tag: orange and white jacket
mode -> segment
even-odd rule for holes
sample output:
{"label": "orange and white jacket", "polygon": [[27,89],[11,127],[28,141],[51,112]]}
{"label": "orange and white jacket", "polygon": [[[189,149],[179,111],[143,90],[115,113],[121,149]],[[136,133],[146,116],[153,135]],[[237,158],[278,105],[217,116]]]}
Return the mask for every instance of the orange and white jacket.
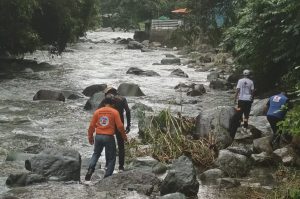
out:
{"label": "orange and white jacket", "polygon": [[117,128],[121,134],[122,138],[126,141],[127,141],[127,136],[125,132],[124,126],[122,122],[118,111],[113,108],[109,107],[104,107],[95,111],[88,130],[88,138],[89,140],[93,139],[93,133],[96,132],[96,134],[110,135],[114,135],[117,127]]}

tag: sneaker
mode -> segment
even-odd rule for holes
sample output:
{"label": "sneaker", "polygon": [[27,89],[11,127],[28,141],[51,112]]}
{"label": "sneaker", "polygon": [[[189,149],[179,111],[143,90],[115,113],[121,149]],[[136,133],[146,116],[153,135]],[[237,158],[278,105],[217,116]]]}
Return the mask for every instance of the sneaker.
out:
{"label": "sneaker", "polygon": [[91,179],[91,177],[93,173],[93,171],[89,169],[85,177],[85,178],[86,181],[90,181]]}

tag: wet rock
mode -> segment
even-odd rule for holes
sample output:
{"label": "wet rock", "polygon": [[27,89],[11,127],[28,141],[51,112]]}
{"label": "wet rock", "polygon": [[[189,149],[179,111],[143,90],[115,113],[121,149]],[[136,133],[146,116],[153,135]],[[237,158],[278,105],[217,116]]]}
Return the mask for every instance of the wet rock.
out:
{"label": "wet rock", "polygon": [[271,143],[272,138],[271,136],[268,136],[264,137],[253,140],[253,144],[254,150],[255,151],[259,153],[263,152],[272,153],[273,151],[273,149]]}
{"label": "wet rock", "polygon": [[150,43],[149,40],[145,40],[141,42],[143,43],[142,44],[147,47],[148,47]]}
{"label": "wet rock", "polygon": [[215,72],[211,72],[211,73],[207,75],[207,80],[210,81],[217,80],[219,77],[220,76],[219,73],[214,71]]}
{"label": "wet rock", "polygon": [[123,96],[145,96],[145,94],[141,91],[140,87],[136,84],[130,83],[123,83],[119,85],[118,89],[117,89],[119,94]]}
{"label": "wet rock", "polygon": [[39,183],[46,182],[47,180],[46,178],[38,174],[30,173],[20,173],[18,174],[10,174],[6,181],[6,185],[12,187],[27,186],[35,183]]}
{"label": "wet rock", "polygon": [[215,162],[215,163],[219,168],[221,170],[227,174],[231,177],[242,177],[247,175],[249,171],[251,166],[251,162],[246,156],[230,152],[229,150],[220,150],[219,153],[219,155]]}
{"label": "wet rock", "polygon": [[140,170],[148,172],[150,171],[150,172],[152,171],[152,167],[154,167],[157,163],[158,165],[158,161],[155,159],[149,156],[145,156],[147,157],[140,157],[133,159],[129,165],[128,164],[128,168],[136,170]]}
{"label": "wet rock", "polygon": [[226,80],[218,79],[210,81],[209,87],[216,90],[228,90],[229,88],[229,86]]}
{"label": "wet rock", "polygon": [[206,94],[206,90],[203,84],[194,84],[192,89],[189,91],[187,93],[188,96],[200,96],[204,94],[205,92]]}
{"label": "wet rock", "polygon": [[259,116],[263,116],[265,115],[264,110],[265,107],[269,99],[263,99],[261,100],[255,100],[253,104],[252,105],[250,115]]}
{"label": "wet rock", "polygon": [[67,90],[63,90],[60,92],[62,92],[66,99],[77,99],[85,97],[81,94],[73,91]]}
{"label": "wet rock", "polygon": [[144,112],[145,111],[153,112],[153,109],[150,107],[144,104],[140,103],[138,103],[134,104],[131,108],[133,110],[140,111]]}
{"label": "wet rock", "polygon": [[189,90],[194,88],[195,84],[193,83],[188,85],[183,83],[180,83],[174,87],[174,89],[179,90],[183,92],[188,92]]}
{"label": "wet rock", "polygon": [[130,41],[127,46],[128,49],[140,49],[144,48],[144,45],[136,41]]}
{"label": "wet rock", "polygon": [[158,191],[158,188],[160,184],[160,180],[153,174],[139,171],[124,171],[126,172],[119,173],[106,178],[105,178],[95,185],[97,191],[101,191],[99,192],[106,191],[125,190],[136,191],[143,194],[147,195],[151,195],[152,191]]}
{"label": "wet rock", "polygon": [[35,95],[33,98],[33,100],[48,100],[59,101],[63,101],[64,103],[65,99],[65,98],[62,92],[55,91],[49,90],[39,90]]}
{"label": "wet rock", "polygon": [[217,180],[218,184],[220,188],[224,188],[227,189],[236,187],[241,185],[241,184],[237,179],[231,178],[220,178],[218,179]]}
{"label": "wet rock", "polygon": [[196,120],[196,128],[195,137],[209,137],[207,136],[212,135],[215,137],[218,148],[222,149],[227,147],[232,143],[233,139],[231,136],[230,130],[230,126],[232,122],[232,118],[233,118],[235,114],[235,110],[233,107],[225,106],[221,106],[215,108],[202,111],[197,117]]}
{"label": "wet rock", "polygon": [[98,92],[100,93],[96,93],[91,97],[90,98],[86,103],[84,107],[85,110],[96,110],[100,104],[103,99],[105,98],[105,94],[102,92]]}
{"label": "wet rock", "polygon": [[157,48],[157,47],[161,47],[163,45],[159,42],[152,42],[151,41],[150,46]]}
{"label": "wet rock", "polygon": [[202,184],[207,185],[212,185],[217,184],[217,180],[218,178],[222,178],[225,177],[225,173],[222,170],[218,169],[211,169],[209,170],[208,170],[204,172],[200,175],[200,179],[202,183]]}
{"label": "wet rock", "polygon": [[165,58],[161,60],[161,64],[166,65],[171,65],[175,64],[180,65],[180,62],[181,64],[180,58]]}
{"label": "wet rock", "polygon": [[176,70],[172,71],[170,75],[172,76],[176,76],[181,77],[188,78],[188,76],[185,72],[178,68],[179,69],[174,69]]}
{"label": "wet rock", "polygon": [[177,193],[173,193],[169,194],[159,197],[156,198],[160,199],[186,199],[186,196],[184,194],[176,192]]}
{"label": "wet rock", "polygon": [[107,85],[105,84],[97,84],[89,86],[83,90],[83,94],[86,96],[90,97],[94,95],[95,93],[104,91],[107,87]]}
{"label": "wet rock", "polygon": [[70,180],[78,181],[80,180],[81,158],[80,154],[77,151],[68,149],[58,148],[53,149],[47,149],[30,159],[25,162],[26,169],[46,177],[57,177],[61,181],[72,181]]}
{"label": "wet rock", "polygon": [[179,192],[182,193],[187,196],[196,196],[198,192],[199,187],[199,183],[197,180],[196,176],[196,172],[192,162],[189,158],[185,156],[182,156],[175,160],[174,161],[169,172],[166,177],[163,181],[160,188],[161,195],[165,195],[167,194]]}
{"label": "wet rock", "polygon": [[276,155],[272,153],[263,152],[259,154],[252,154],[251,157],[253,160],[255,165],[260,166],[273,166],[277,165],[281,163],[281,159]]}
{"label": "wet rock", "polygon": [[131,67],[131,69],[130,67],[126,73],[127,74],[131,74],[145,76],[160,76],[159,74],[152,70],[145,70],[147,71],[138,68],[136,67]]}

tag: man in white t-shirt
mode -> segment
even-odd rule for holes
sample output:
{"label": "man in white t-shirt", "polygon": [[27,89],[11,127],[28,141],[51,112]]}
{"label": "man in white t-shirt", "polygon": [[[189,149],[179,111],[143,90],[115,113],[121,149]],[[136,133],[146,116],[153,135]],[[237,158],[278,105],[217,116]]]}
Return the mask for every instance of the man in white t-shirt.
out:
{"label": "man in white t-shirt", "polygon": [[252,103],[253,102],[254,88],[253,80],[249,79],[250,71],[246,69],[243,72],[244,77],[238,81],[236,89],[235,102],[235,103],[238,102],[238,112],[240,115],[240,120],[241,122],[244,114],[243,127],[246,128],[248,127],[248,121]]}

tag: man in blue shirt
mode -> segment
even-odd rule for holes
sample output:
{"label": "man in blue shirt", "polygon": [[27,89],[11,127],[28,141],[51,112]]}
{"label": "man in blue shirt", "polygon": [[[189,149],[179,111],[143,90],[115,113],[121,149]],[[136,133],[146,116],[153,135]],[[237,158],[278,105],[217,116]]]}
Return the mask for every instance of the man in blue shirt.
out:
{"label": "man in blue shirt", "polygon": [[279,140],[277,123],[283,120],[284,120],[285,114],[286,116],[287,109],[286,105],[288,104],[288,99],[285,94],[285,92],[281,92],[281,93],[270,97],[269,100],[266,105],[267,111],[267,119],[269,122],[273,132],[273,139],[272,143],[277,145],[279,144]]}

